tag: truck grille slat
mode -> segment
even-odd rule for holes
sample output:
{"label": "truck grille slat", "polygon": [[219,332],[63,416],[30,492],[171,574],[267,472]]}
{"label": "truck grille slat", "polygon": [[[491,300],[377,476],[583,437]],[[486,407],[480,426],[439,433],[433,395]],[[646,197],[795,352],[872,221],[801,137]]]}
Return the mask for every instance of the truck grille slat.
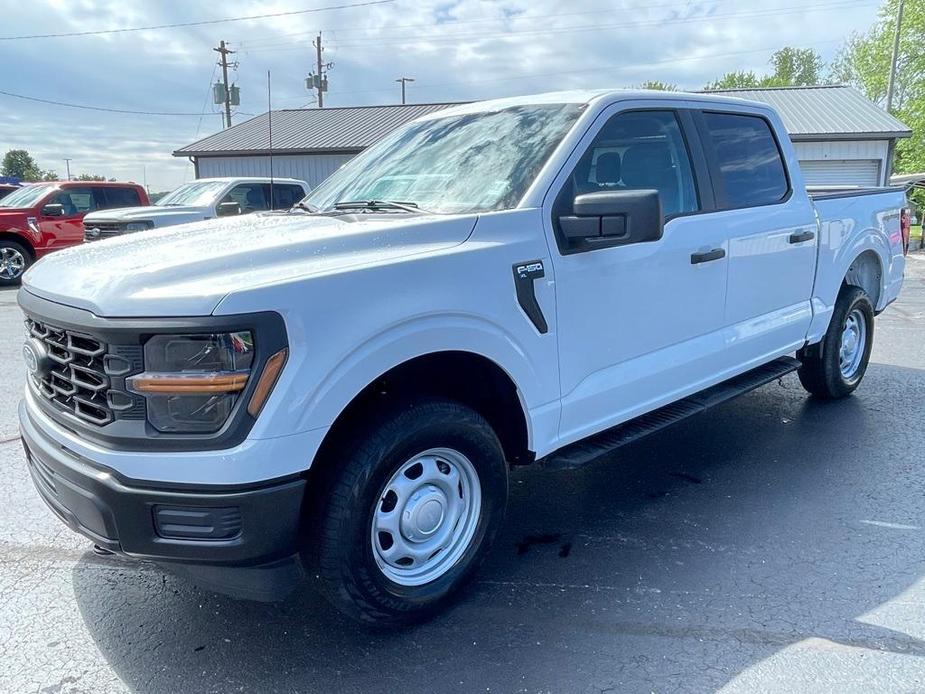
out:
{"label": "truck grille slat", "polygon": [[[135,406],[135,397],[121,390],[113,381],[124,382],[121,376],[140,367],[140,363],[134,364],[134,350],[121,346],[110,347],[103,341],[93,336],[48,325],[30,317],[25,320],[28,334],[42,343],[48,356],[48,366],[29,375],[35,392],[59,409],[93,425],[104,426],[119,418],[137,418],[144,415],[144,411]],[[112,408],[113,394],[120,396],[121,408]],[[107,358],[110,364],[118,364],[122,369],[114,373],[107,366]]]}

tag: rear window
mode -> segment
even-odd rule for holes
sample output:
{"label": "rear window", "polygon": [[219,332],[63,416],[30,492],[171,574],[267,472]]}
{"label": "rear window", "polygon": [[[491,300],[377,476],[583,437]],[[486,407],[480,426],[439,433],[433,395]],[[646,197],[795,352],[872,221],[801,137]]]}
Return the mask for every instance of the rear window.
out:
{"label": "rear window", "polygon": [[721,190],[724,198],[722,208],[736,208],[778,203],[787,195],[789,188],[785,168],[778,145],[768,123],[762,117],[736,114],[706,112],[704,116],[719,169]]}
{"label": "rear window", "polygon": [[102,190],[107,208],[116,208],[141,206],[142,204],[138,191],[134,188],[119,188],[107,187]]}

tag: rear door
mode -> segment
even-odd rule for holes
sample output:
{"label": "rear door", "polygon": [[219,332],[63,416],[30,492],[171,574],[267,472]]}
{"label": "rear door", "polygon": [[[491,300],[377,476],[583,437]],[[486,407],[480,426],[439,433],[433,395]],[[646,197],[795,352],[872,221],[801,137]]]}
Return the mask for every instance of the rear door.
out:
{"label": "rear door", "polygon": [[[770,118],[759,112],[730,112],[705,110],[695,114],[710,170],[718,211],[711,215],[711,222],[727,234],[729,275],[725,311],[729,361],[740,370],[802,347],[812,317],[811,301],[818,241],[818,232],[814,209],[802,186],[797,190],[784,162],[795,161],[789,141],[779,142]],[[778,121],[778,132],[784,132]]]}

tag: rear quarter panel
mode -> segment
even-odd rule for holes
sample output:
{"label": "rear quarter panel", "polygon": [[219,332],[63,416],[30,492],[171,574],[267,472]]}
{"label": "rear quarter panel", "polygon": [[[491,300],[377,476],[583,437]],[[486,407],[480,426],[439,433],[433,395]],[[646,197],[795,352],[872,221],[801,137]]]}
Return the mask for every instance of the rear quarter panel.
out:
{"label": "rear quarter panel", "polygon": [[842,195],[814,200],[819,220],[820,242],[813,302],[814,318],[808,337],[809,343],[818,342],[824,336],[841,286],[852,265],[864,253],[874,253],[880,265],[876,297],[872,297],[877,311],[882,310],[897,297],[902,284],[905,262],[900,222],[901,209],[906,205],[905,193],[897,188],[868,194]]}

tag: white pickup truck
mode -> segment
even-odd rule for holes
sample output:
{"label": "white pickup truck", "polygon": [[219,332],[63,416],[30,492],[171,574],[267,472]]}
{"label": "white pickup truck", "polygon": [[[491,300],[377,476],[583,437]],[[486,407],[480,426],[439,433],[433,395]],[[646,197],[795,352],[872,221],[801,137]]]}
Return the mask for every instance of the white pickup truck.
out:
{"label": "white pickup truck", "polygon": [[161,198],[154,205],[104,210],[86,215],[83,220],[85,241],[96,241],[123,234],[228,216],[271,210],[288,210],[305,196],[311,190],[306,182],[290,178],[226,177],[198,179],[185,184]]}
{"label": "white pickup truck", "polygon": [[876,315],[898,296],[904,271],[903,190],[882,189],[809,196],[780,117],[766,105],[721,96],[628,91],[557,93],[456,106],[407,124],[345,165],[292,210],[205,222],[63,251],[38,262],[26,273],[19,297],[30,336],[23,350],[30,376],[19,414],[28,463],[38,492],[64,522],[106,550],[161,563],[217,590],[258,599],[281,598],[307,574],[316,578],[334,604],[358,619],[396,625],[435,612],[471,576],[503,524],[510,464],[580,465],[641,436],[796,370],[805,388],[818,398],[840,398],[856,389],[868,364]]}

